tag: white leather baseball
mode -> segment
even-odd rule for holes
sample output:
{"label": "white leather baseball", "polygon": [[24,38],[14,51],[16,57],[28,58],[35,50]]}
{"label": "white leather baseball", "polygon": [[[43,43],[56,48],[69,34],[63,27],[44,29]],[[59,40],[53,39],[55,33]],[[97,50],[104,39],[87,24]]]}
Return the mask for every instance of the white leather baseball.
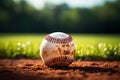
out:
{"label": "white leather baseball", "polygon": [[61,32],[56,32],[46,35],[41,44],[40,49],[40,55],[42,59],[46,66],[52,67],[59,66],[67,66],[72,63],[74,59],[75,52],[76,48],[75,50],[75,46],[74,44],[71,36],[65,33]]}

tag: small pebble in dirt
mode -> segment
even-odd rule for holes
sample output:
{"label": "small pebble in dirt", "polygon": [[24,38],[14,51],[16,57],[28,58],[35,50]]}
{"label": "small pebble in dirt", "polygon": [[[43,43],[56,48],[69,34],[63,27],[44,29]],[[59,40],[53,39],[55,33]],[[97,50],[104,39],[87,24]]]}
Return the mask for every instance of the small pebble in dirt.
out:
{"label": "small pebble in dirt", "polygon": [[98,76],[102,74],[100,73],[96,73],[97,76],[98,74]]}
{"label": "small pebble in dirt", "polygon": [[81,71],[80,73],[84,75],[85,73],[85,71]]}

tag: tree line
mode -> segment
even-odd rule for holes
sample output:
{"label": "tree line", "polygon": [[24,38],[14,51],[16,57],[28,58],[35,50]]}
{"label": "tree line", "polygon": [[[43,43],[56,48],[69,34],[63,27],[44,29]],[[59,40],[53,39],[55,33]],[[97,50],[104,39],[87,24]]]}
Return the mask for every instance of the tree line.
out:
{"label": "tree line", "polygon": [[117,0],[114,2],[107,2],[102,6],[96,6],[92,8],[71,8],[66,4],[64,3],[59,5],[55,5],[48,3],[46,3],[44,8],[41,10],[37,10],[32,6],[25,1],[26,0],[22,0],[19,2],[14,2],[14,0],[0,0],[0,32],[3,33],[47,33],[56,31],[60,31],[74,33],[120,33],[119,29],[120,23],[120,1],[118,0]]}

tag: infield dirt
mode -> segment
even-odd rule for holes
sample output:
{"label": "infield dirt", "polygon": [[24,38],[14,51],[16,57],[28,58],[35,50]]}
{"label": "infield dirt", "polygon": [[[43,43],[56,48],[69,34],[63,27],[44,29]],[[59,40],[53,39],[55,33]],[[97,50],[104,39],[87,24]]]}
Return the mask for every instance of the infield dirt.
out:
{"label": "infield dirt", "polygon": [[74,61],[69,67],[57,68],[50,68],[44,65],[44,63],[39,59],[0,59],[0,80],[120,80],[120,61]]}

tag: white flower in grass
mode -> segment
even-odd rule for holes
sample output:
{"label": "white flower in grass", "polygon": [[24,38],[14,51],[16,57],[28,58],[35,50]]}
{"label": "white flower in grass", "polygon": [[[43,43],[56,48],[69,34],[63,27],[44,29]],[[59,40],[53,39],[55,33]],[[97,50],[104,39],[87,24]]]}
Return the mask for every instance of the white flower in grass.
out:
{"label": "white flower in grass", "polygon": [[21,43],[19,42],[18,41],[17,46],[21,46]]}
{"label": "white flower in grass", "polygon": [[117,55],[117,52],[114,52],[115,55]]}
{"label": "white flower in grass", "polygon": [[22,44],[22,47],[25,48],[27,46],[24,44]]}
{"label": "white flower in grass", "polygon": [[104,51],[107,51],[107,48],[104,48]]}
{"label": "white flower in grass", "polygon": [[80,53],[80,50],[78,50],[77,53]]}
{"label": "white flower in grass", "polygon": [[106,44],[102,42],[98,44],[99,49],[100,48],[103,47],[105,47]]}
{"label": "white flower in grass", "polygon": [[27,40],[26,45],[30,45],[31,43],[32,42],[28,41]]}

